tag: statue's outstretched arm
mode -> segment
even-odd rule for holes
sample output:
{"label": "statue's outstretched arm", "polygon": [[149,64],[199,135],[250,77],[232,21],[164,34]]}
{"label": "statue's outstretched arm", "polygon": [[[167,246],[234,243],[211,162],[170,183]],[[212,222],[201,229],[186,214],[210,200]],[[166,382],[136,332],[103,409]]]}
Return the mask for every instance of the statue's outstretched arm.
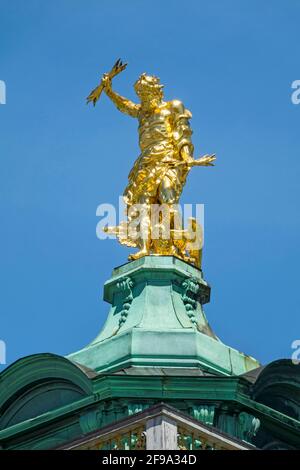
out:
{"label": "statue's outstretched arm", "polygon": [[198,159],[194,159],[194,147],[191,140],[192,132],[190,126],[189,121],[192,116],[189,110],[186,109],[181,101],[177,100],[174,100],[169,103],[173,113],[173,137],[178,149],[181,160],[177,165],[188,165],[190,168],[194,166],[213,166],[213,163],[216,159],[215,155],[205,155]]}
{"label": "statue's outstretched arm", "polygon": [[182,164],[188,164],[189,167],[198,166],[214,166],[213,162],[217,159],[216,158],[215,154],[209,155],[207,154],[200,158],[196,159],[194,159],[193,155],[193,151],[189,145],[184,145],[181,149],[181,156],[183,160]]}

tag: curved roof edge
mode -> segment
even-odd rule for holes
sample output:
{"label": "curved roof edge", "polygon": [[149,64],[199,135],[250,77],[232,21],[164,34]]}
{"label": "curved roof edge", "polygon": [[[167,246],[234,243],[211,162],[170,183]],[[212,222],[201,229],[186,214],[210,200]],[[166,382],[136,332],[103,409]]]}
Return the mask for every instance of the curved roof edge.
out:
{"label": "curved roof edge", "polygon": [[47,381],[63,380],[71,383],[79,389],[81,389],[84,394],[89,395],[92,391],[92,384],[90,379],[95,376],[95,372],[90,369],[77,364],[62,356],[50,353],[42,353],[26,356],[16,361],[0,373],[0,410],[6,402],[11,400],[14,396],[23,390],[28,390],[40,383]]}

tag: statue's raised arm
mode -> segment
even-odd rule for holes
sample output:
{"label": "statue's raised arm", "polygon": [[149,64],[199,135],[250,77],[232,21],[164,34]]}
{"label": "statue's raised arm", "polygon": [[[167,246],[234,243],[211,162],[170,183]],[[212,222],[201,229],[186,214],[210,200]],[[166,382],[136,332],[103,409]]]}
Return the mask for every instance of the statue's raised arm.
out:
{"label": "statue's raised arm", "polygon": [[87,98],[87,103],[91,102],[95,105],[101,95],[103,90],[120,111],[133,117],[137,117],[140,105],[136,104],[130,100],[120,95],[112,90],[112,79],[126,68],[127,64],[123,64],[119,58],[109,73],[105,73],[102,78],[100,83],[90,94]]}

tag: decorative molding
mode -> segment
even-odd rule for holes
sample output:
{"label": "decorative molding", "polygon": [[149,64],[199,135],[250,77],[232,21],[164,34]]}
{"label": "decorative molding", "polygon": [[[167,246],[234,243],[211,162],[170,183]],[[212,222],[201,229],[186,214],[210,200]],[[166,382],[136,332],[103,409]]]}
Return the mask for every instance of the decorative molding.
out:
{"label": "decorative molding", "polygon": [[194,277],[191,277],[186,279],[182,282],[182,286],[184,290],[182,294],[182,299],[186,309],[188,317],[190,318],[191,322],[197,326],[197,322],[195,312],[197,305],[197,301],[195,298],[198,293],[199,293],[200,287],[198,279]]}
{"label": "decorative molding", "polygon": [[241,411],[237,408],[231,405],[227,405],[223,403],[220,407],[220,412],[218,418],[217,427],[219,427],[222,431],[234,436],[246,442],[251,443],[253,439],[256,435],[260,426],[260,420],[255,416],[251,414],[244,411]]}
{"label": "decorative molding", "polygon": [[239,413],[237,421],[238,429],[238,437],[247,442],[251,442],[253,438],[257,433],[258,430],[260,426],[260,420],[254,416],[250,414],[243,411]]}
{"label": "decorative molding", "polygon": [[120,313],[120,316],[118,329],[120,329],[122,325],[126,322],[131,305],[131,304],[133,300],[132,288],[134,284],[131,278],[130,277],[126,277],[121,280],[122,281],[117,282],[117,289],[122,293],[125,298],[123,300],[122,305],[122,309]]}
{"label": "decorative molding", "polygon": [[127,406],[128,412],[128,416],[130,416],[143,411],[152,405],[155,404],[149,401],[148,403],[132,403],[128,402]]}
{"label": "decorative molding", "polygon": [[193,405],[193,406],[190,413],[193,418],[198,420],[204,423],[204,424],[213,425],[214,421],[215,411],[215,406],[213,405],[202,405],[196,406],[198,405]]}

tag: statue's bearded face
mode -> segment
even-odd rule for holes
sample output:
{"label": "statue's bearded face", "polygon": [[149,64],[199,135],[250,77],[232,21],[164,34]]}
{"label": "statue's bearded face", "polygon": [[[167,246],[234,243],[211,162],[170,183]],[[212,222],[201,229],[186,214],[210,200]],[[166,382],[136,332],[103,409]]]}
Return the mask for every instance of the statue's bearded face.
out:
{"label": "statue's bearded face", "polygon": [[139,97],[141,101],[147,101],[156,100],[161,101],[163,97],[163,90],[162,92],[163,85],[160,84],[159,78],[153,76],[149,76],[143,73],[136,82],[134,86],[136,93]]}

